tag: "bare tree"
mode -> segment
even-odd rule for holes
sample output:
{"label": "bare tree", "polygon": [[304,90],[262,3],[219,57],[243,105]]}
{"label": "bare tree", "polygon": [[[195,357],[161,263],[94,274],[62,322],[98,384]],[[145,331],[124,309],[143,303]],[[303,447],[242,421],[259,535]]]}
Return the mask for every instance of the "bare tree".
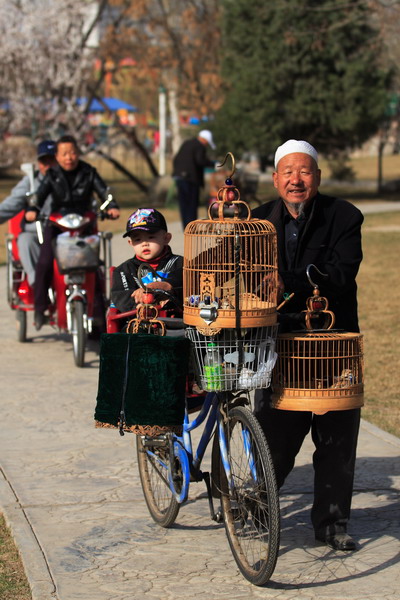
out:
{"label": "bare tree", "polygon": [[400,152],[400,146],[400,42],[398,33],[400,20],[400,0],[370,0],[370,4],[372,11],[372,18],[375,24],[379,29],[384,45],[385,50],[384,55],[385,64],[391,68],[392,72],[392,93],[388,103],[386,114],[379,131],[378,154],[378,178],[377,185],[378,191],[384,191],[383,156],[385,150],[390,140],[392,143],[393,152]]}
{"label": "bare tree", "polygon": [[2,94],[8,100],[12,117],[11,130],[25,129],[34,123],[39,136],[44,128],[56,129],[60,123],[74,131],[81,120],[84,107],[77,109],[76,103],[77,98],[86,95],[87,85],[90,81],[94,55],[96,48],[91,45],[94,31],[107,5],[107,1],[83,3],[79,0],[69,0],[63,3],[55,3],[50,0],[4,0],[0,5],[0,60],[2,64],[0,79]]}
{"label": "bare tree", "polygon": [[190,110],[204,117],[212,115],[222,102],[219,69],[219,0],[137,0],[131,2],[127,20],[121,23],[118,39],[115,35],[115,31],[111,32],[107,47],[114,56],[126,53],[136,60],[136,68],[132,74],[132,83],[151,90],[151,94],[155,103],[159,86],[164,87],[167,92],[174,151],[180,144],[179,115],[182,109]]}
{"label": "bare tree", "polygon": [[[82,146],[85,134],[90,127],[87,118],[91,102],[95,97],[101,102],[101,87],[106,73],[105,62],[94,78],[94,57],[102,56],[101,41],[101,31],[106,21],[110,29],[117,30],[131,1],[120,2],[117,11],[112,12],[108,0],[95,1],[68,0],[62,3],[56,3],[51,0],[4,0],[0,5],[0,59],[2,66],[0,77],[1,95],[9,104],[8,120],[4,122],[9,132],[28,132],[33,139],[47,136],[58,137],[63,130],[75,135]],[[103,149],[100,153],[141,189],[145,191],[148,187]],[[158,173],[134,132],[127,132],[120,128],[129,137],[130,141],[146,158],[154,175]]]}
{"label": "bare tree", "polygon": [[[154,102],[160,85],[166,87],[175,149],[179,143],[179,108],[190,108],[202,115],[211,115],[219,103],[218,51],[219,36],[217,24],[218,0],[65,0],[62,4],[51,0],[3,0],[0,4],[0,60],[3,68],[0,73],[1,97],[8,102],[10,109],[7,127],[10,132],[27,131],[34,139],[49,134],[55,137],[63,130],[74,133],[81,142],[89,126],[87,116],[91,100],[103,96],[104,78],[111,75],[117,83],[122,73],[121,59],[131,57],[136,65],[131,71],[130,85],[138,89]],[[117,126],[118,132],[126,137],[145,159],[153,176],[157,177],[157,170],[135,131]],[[103,147],[101,153],[127,176],[129,172]],[[132,173],[130,179],[143,190],[147,188]],[[95,74],[93,68],[95,58],[101,65]],[[82,98],[86,98],[86,104],[76,102]]]}

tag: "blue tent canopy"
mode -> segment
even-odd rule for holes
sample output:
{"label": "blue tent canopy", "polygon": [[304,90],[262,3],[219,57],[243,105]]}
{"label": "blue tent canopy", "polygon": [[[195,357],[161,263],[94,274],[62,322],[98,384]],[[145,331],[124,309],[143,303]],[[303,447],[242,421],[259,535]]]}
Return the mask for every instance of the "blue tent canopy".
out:
{"label": "blue tent canopy", "polygon": [[[102,100],[107,106],[110,111],[114,112],[120,109],[125,109],[131,112],[137,112],[138,108],[123,101],[116,98],[102,98]],[[105,108],[98,100],[94,99],[91,103],[89,109],[90,112],[104,112]],[[85,98],[77,98],[77,104],[80,105],[85,104],[88,100]]]}

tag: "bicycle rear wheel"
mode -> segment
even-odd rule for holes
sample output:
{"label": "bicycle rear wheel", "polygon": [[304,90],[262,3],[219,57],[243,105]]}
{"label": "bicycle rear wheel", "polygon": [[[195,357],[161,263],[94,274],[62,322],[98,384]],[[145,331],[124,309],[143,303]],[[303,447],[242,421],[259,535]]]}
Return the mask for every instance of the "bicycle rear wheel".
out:
{"label": "bicycle rear wheel", "polygon": [[227,447],[227,458],[231,473],[230,482],[228,482],[225,470],[221,464],[220,484],[221,488],[221,504],[226,532],[231,550],[238,566],[245,578],[255,585],[263,585],[270,579],[275,567],[279,550],[280,528],[279,498],[272,461],[267,442],[258,422],[248,408],[236,407],[229,411],[225,428]]}
{"label": "bicycle rear wheel", "polygon": [[179,511],[180,506],[175,498],[173,493],[170,488],[168,478],[168,467],[170,460],[170,451],[168,442],[160,446],[156,445],[156,439],[153,446],[151,439],[147,439],[145,444],[141,436],[137,436],[137,451],[138,465],[141,483],[144,496],[148,509],[154,521],[161,526],[167,528],[171,526],[175,521]]}

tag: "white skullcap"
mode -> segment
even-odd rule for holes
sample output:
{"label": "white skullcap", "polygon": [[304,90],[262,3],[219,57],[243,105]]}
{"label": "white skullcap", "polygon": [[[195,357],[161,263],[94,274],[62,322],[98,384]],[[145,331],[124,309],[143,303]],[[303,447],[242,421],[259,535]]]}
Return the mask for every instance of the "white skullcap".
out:
{"label": "white skullcap", "polygon": [[305,141],[301,140],[296,140],[292,139],[287,141],[276,149],[274,165],[275,163],[275,170],[279,162],[283,157],[289,154],[296,153],[302,153],[310,155],[315,161],[318,165],[318,154],[316,150],[312,145]]}
{"label": "white skullcap", "polygon": [[198,137],[199,137],[206,140],[213,150],[214,149],[216,148],[211,131],[207,130],[201,130],[198,135]]}

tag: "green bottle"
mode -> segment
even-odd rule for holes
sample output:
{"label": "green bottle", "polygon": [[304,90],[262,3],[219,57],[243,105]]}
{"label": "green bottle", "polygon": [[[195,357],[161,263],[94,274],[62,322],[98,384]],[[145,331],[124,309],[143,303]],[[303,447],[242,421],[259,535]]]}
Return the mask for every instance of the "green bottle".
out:
{"label": "green bottle", "polygon": [[204,360],[204,374],[206,389],[218,391],[223,389],[223,361],[218,351],[216,343],[211,342],[207,344],[206,353]]}

